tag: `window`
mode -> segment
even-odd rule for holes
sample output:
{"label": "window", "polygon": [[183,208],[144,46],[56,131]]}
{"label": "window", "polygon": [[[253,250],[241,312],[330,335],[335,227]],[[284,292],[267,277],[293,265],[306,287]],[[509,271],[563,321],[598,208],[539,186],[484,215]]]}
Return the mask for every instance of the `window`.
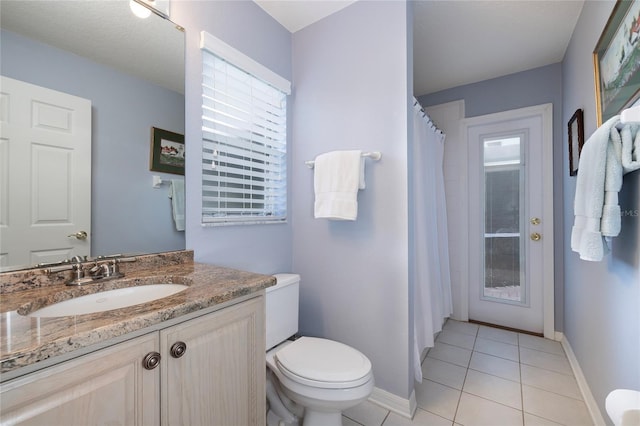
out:
{"label": "window", "polygon": [[203,32],[202,41],[203,80],[202,86],[202,224],[214,224],[282,223],[287,220],[286,158],[287,126],[287,96],[290,92],[290,83],[266,68],[210,35]]}

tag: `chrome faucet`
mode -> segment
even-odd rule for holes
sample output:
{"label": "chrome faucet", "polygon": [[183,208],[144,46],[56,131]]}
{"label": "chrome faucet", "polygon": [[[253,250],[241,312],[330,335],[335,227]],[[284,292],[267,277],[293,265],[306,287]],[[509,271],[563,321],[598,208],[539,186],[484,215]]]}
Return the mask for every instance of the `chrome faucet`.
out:
{"label": "chrome faucet", "polygon": [[109,261],[101,263],[96,261],[94,266],[89,270],[90,276],[94,279],[118,278],[124,276],[119,270],[119,264],[118,259],[114,259]]}
{"label": "chrome faucet", "polygon": [[[119,264],[123,262],[132,262],[138,259],[135,257],[120,257],[102,256],[90,261],[85,257],[75,256],[72,258],[58,263],[59,266],[53,266],[43,270],[47,274],[71,270],[73,274],[72,278],[66,282],[66,285],[73,286],[77,286],[98,281],[104,281],[124,277],[124,275],[119,269]],[[93,262],[93,266],[89,265],[84,266],[83,262]]]}

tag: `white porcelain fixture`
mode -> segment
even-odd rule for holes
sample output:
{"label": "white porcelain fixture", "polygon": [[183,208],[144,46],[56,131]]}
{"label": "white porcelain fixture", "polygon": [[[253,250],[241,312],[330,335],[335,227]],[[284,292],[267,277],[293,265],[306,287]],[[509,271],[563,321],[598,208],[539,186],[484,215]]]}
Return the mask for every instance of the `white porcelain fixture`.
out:
{"label": "white porcelain fixture", "polygon": [[338,426],[342,424],[342,411],[357,405],[367,399],[373,390],[374,382],[371,363],[365,355],[350,346],[331,340],[312,337],[302,337],[294,341],[286,340],[298,331],[298,301],[300,276],[295,274],[276,274],[277,285],[266,289],[266,313],[267,349],[266,360],[268,368],[267,383],[267,396],[269,407],[267,418],[267,425],[299,425],[301,418],[303,426]]}
{"label": "white porcelain fixture", "polygon": [[640,391],[624,389],[617,389],[608,394],[605,405],[607,413],[615,426],[636,426],[640,425]]}
{"label": "white porcelain fixture", "polygon": [[35,317],[54,317],[78,315],[101,312],[127,307],[167,297],[182,291],[188,288],[188,286],[179,284],[154,284],[148,285],[120,288],[73,298],[47,306],[28,314],[28,316]]}

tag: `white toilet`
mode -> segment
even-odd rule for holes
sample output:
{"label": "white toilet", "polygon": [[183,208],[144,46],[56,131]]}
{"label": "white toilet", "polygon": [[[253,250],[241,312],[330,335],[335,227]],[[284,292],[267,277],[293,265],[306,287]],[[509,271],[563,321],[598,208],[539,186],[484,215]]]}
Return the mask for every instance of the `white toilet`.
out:
{"label": "white toilet", "polygon": [[640,391],[625,389],[616,389],[608,394],[605,404],[606,410],[614,425],[615,426],[636,426],[640,425]]}
{"label": "white toilet", "polygon": [[355,349],[341,343],[325,339],[310,337],[302,337],[294,341],[286,340],[298,332],[298,301],[300,276],[295,274],[276,274],[277,285],[266,289],[266,329],[267,397],[269,410],[267,416],[267,425],[299,425],[301,418],[303,426],[338,426],[342,424],[342,411],[359,404],[369,397],[374,387],[374,381],[371,364],[367,357]]}

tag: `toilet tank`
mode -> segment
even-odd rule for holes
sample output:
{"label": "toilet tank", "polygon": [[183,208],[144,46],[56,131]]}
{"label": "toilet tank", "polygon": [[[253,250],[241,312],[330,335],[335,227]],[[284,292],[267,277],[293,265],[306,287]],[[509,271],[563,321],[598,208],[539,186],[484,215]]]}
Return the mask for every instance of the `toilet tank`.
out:
{"label": "toilet tank", "polygon": [[299,288],[300,276],[296,274],[274,274],[278,283],[274,286],[266,288],[266,351],[294,335],[298,330]]}

